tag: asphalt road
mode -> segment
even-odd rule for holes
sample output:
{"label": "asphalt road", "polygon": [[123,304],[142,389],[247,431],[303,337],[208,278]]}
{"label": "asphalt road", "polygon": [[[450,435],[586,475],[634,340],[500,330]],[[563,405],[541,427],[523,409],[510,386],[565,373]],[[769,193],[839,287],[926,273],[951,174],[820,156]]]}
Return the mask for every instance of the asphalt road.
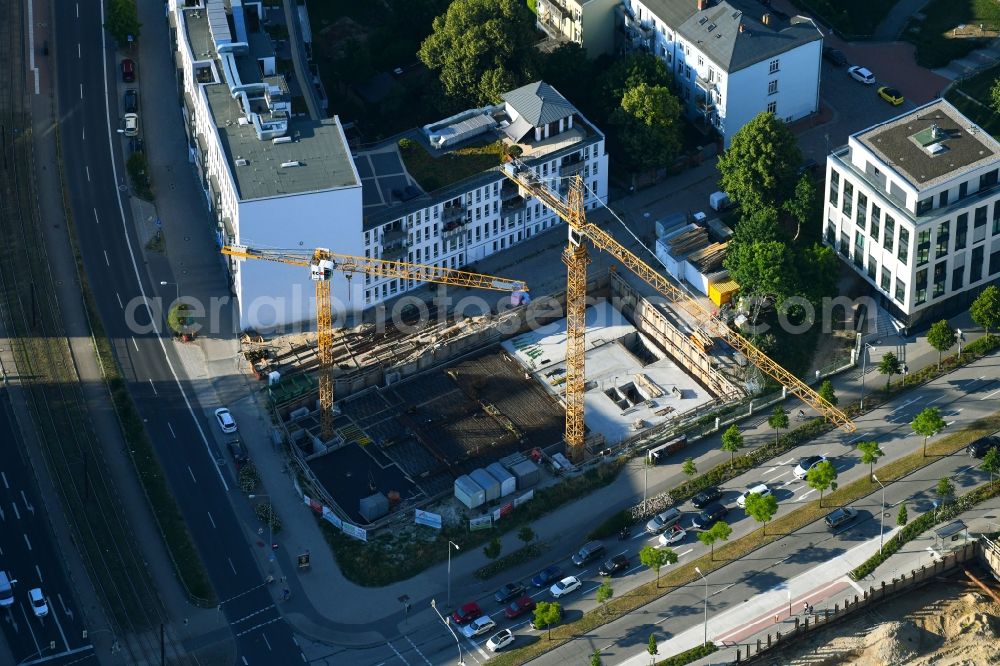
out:
{"label": "asphalt road", "polygon": [[[216,465],[217,449],[208,443],[214,436],[193,394],[173,371],[180,366],[172,351],[156,333],[135,332],[126,324],[127,304],[155,292],[152,285],[161,279],[151,277],[132,230],[121,141],[116,133],[120,102],[115,86],[119,72],[116,53],[103,45],[102,7],[98,0],[80,0],[78,10],[55,13],[55,32],[62,47],[56,51],[62,157],[65,163],[69,200],[87,273],[102,320],[129,381],[129,389],[144,420],[186,522],[204,560],[237,645],[239,662],[246,665],[287,663],[301,653],[266,586],[229,497],[233,484],[226,470]],[[176,104],[176,91],[163,90],[164,98]],[[144,323],[149,319],[140,307],[134,317]],[[220,275],[220,293],[225,293],[225,278]]]}
{"label": "asphalt road", "polygon": [[[78,608],[58,555],[58,551],[41,509],[44,505],[40,499],[33,473],[21,452],[24,446],[14,419],[5,389],[0,394],[0,440],[5,443],[5,454],[0,465],[0,555],[3,568],[14,581],[14,605],[0,611],[1,626],[10,652],[17,664],[45,658],[47,663],[60,664],[78,660],[93,655],[89,641],[83,638],[84,625],[76,612]],[[43,618],[35,617],[28,595],[29,589],[41,588],[50,611]]]}

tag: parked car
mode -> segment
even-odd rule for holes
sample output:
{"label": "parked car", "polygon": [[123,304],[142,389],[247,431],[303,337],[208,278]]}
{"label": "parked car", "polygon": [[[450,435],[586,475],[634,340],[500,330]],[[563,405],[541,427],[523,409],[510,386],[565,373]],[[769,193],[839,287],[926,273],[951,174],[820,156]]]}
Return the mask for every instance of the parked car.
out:
{"label": "parked car", "polygon": [[550,587],[550,592],[554,598],[560,598],[575,591],[581,587],[582,583],[576,576],[567,576]]}
{"label": "parked car", "polygon": [[504,612],[505,616],[509,619],[514,619],[526,613],[534,610],[536,605],[534,599],[527,595],[523,595],[508,605]]}
{"label": "parked car", "polygon": [[728,513],[728,509],[723,505],[716,502],[705,507],[701,513],[694,517],[692,521],[692,527],[696,529],[706,528],[710,527]]}
{"label": "parked car", "polygon": [[825,518],[825,522],[828,528],[832,529],[840,526],[852,520],[857,517],[858,511],[851,507],[843,507],[835,510],[828,514]]}
{"label": "parked car", "polygon": [[795,478],[801,480],[805,479],[809,471],[818,464],[827,460],[827,458],[823,455],[814,455],[802,458],[794,469],[793,474]]}
{"label": "parked car", "polygon": [[692,498],[692,503],[694,507],[701,509],[713,502],[721,497],[722,493],[721,489],[715,486],[711,486],[702,490]]}
{"label": "parked car", "polygon": [[503,604],[524,594],[525,590],[525,587],[519,583],[507,583],[497,590],[494,597],[497,602]]}
{"label": "parked car", "polygon": [[686,537],[686,530],[677,524],[659,536],[658,543],[661,547],[679,543]]}
{"label": "parked car", "polygon": [[510,629],[505,629],[494,635],[487,641],[486,645],[488,650],[495,652],[514,643],[515,637]]}
{"label": "parked car", "polygon": [[898,106],[904,103],[905,99],[901,92],[894,88],[883,86],[878,88],[878,95],[880,97],[894,106]]}
{"label": "parked car", "polygon": [[454,611],[451,617],[454,622],[461,625],[472,621],[482,616],[482,611],[478,604],[474,602],[469,602]]}
{"label": "parked car", "polygon": [[531,584],[535,587],[541,588],[549,585],[554,581],[559,580],[562,576],[562,572],[560,568],[554,565],[545,568],[537,574],[531,578]]}
{"label": "parked car", "polygon": [[996,448],[1000,448],[1000,437],[993,435],[977,439],[967,446],[967,453],[971,456],[977,458],[983,458],[988,453],[990,449]]}
{"label": "parked car", "polygon": [[129,83],[135,81],[135,62],[127,58],[122,60],[120,67],[121,67],[121,73],[123,82]]}
{"label": "parked car", "polygon": [[125,91],[123,101],[123,108],[125,112],[138,112],[138,90],[134,88],[130,88]]}
{"label": "parked car", "polygon": [[13,585],[18,581],[12,580],[7,572],[0,570],[0,607],[7,607],[12,606],[14,602]]}
{"label": "parked car", "polygon": [[222,407],[215,410],[215,417],[218,424],[223,433],[228,434],[236,432],[237,428],[236,422],[227,408]]}
{"label": "parked car", "polygon": [[844,53],[837,49],[830,47],[823,47],[823,58],[830,62],[832,64],[839,67],[846,65],[848,61]]}
{"label": "parked car", "polygon": [[598,541],[591,541],[586,544],[575,554],[571,558],[573,563],[578,567],[582,567],[589,562],[595,560],[604,553],[605,549],[604,545]]}
{"label": "parked car", "polygon": [[240,439],[236,438],[237,439],[232,439],[227,442],[227,448],[232,458],[236,468],[238,470],[247,462],[249,461],[248,451]]}
{"label": "parked car", "polygon": [[757,494],[763,496],[767,496],[771,494],[770,488],[765,484],[760,483],[752,486],[737,498],[737,506],[741,508],[745,508],[746,500],[750,494]]}
{"label": "parked car", "polygon": [[40,588],[34,588],[29,591],[30,603],[35,616],[39,618],[45,617],[48,613],[49,609],[43,593]]}
{"label": "parked car", "polygon": [[682,512],[674,506],[655,516],[646,523],[646,531],[651,534],[657,534],[677,523],[682,518]]}
{"label": "parked car", "polygon": [[134,137],[138,135],[139,131],[139,116],[135,113],[125,113],[123,120],[123,132],[126,137]]}
{"label": "parked car", "polygon": [[875,78],[873,73],[865,67],[859,66],[853,66],[848,68],[847,73],[854,79],[862,83],[870,85],[875,83]]}
{"label": "parked car", "polygon": [[467,638],[472,638],[483,634],[496,628],[496,623],[490,616],[480,616],[470,622],[462,628],[462,634]]}
{"label": "parked car", "polygon": [[604,562],[599,569],[599,575],[604,576],[612,576],[619,572],[623,572],[628,566],[628,557],[623,554],[619,554]]}

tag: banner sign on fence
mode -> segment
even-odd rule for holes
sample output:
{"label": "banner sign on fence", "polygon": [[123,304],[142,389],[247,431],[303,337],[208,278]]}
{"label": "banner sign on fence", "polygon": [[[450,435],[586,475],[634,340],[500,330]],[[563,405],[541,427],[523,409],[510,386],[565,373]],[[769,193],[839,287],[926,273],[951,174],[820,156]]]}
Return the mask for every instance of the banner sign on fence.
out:
{"label": "banner sign on fence", "polygon": [[437,529],[442,529],[442,515],[417,509],[415,511],[415,522],[416,524],[428,526]]}
{"label": "banner sign on fence", "polygon": [[492,521],[493,519],[492,514],[472,519],[469,521],[470,531],[474,531],[486,529],[490,529],[492,526]]}
{"label": "banner sign on fence", "polygon": [[533,498],[533,489],[528,491],[522,495],[514,499],[513,504],[514,507],[520,506]]}
{"label": "banner sign on fence", "polygon": [[330,509],[324,506],[322,509],[322,518],[333,525],[339,529],[342,529],[343,525],[343,521]]}
{"label": "banner sign on fence", "polygon": [[341,528],[343,532],[349,536],[356,538],[363,541],[367,542],[367,534],[366,530],[352,524],[344,522]]}
{"label": "banner sign on fence", "polygon": [[499,521],[503,517],[509,514],[513,511],[514,507],[513,503],[508,502],[495,510],[493,513],[493,518],[494,522]]}

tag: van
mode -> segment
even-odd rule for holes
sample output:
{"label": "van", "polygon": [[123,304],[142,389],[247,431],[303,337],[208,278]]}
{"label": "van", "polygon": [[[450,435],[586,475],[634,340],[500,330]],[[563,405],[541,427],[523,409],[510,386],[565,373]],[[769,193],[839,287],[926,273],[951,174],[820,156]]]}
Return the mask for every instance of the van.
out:
{"label": "van", "polygon": [[0,570],[0,607],[9,607],[13,605],[14,601],[13,587],[12,586],[14,581],[11,580],[6,572]]}
{"label": "van", "polygon": [[605,549],[604,545],[598,541],[593,541],[584,545],[571,559],[576,566],[581,567],[590,562],[600,557],[604,553]]}
{"label": "van", "polygon": [[730,199],[727,193],[723,191],[716,191],[710,195],[710,207],[716,211],[722,211],[730,207],[731,204]]}

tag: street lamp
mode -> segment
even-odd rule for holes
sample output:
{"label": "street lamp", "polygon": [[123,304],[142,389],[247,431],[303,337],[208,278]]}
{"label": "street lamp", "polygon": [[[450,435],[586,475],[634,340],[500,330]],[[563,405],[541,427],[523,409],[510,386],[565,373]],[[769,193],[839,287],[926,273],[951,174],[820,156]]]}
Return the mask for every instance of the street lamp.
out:
{"label": "street lamp", "polygon": [[883,545],[884,533],[885,505],[885,487],[875,474],[872,474],[872,479],[878,483],[882,489],[882,508],[881,513],[880,536],[880,547],[879,551],[881,554]]}
{"label": "street lamp", "polygon": [[863,364],[861,378],[861,395],[859,403],[859,411],[863,411],[864,392],[867,358],[866,349],[873,349],[872,345],[868,343],[864,343],[861,352]]}
{"label": "street lamp", "polygon": [[455,639],[459,655],[458,666],[466,666],[462,658],[462,651],[461,644],[456,634],[450,624],[441,614],[436,605],[436,602],[432,597],[431,602],[431,606],[434,610],[440,619]]}
{"label": "street lamp", "polygon": [[451,570],[451,558],[452,546],[457,552],[461,548],[455,543],[450,540],[448,542],[448,553],[447,576],[447,598],[446,602],[450,605]]}
{"label": "street lamp", "polygon": [[704,616],[704,638],[703,645],[708,644],[707,635],[708,607],[707,605],[708,601],[708,584],[707,579],[701,571],[696,565],[695,570],[703,580],[705,584]]}
{"label": "street lamp", "polygon": [[163,286],[171,285],[175,286],[175,293],[176,297],[175,301],[179,301],[179,286],[176,282],[160,281],[160,285]]}

